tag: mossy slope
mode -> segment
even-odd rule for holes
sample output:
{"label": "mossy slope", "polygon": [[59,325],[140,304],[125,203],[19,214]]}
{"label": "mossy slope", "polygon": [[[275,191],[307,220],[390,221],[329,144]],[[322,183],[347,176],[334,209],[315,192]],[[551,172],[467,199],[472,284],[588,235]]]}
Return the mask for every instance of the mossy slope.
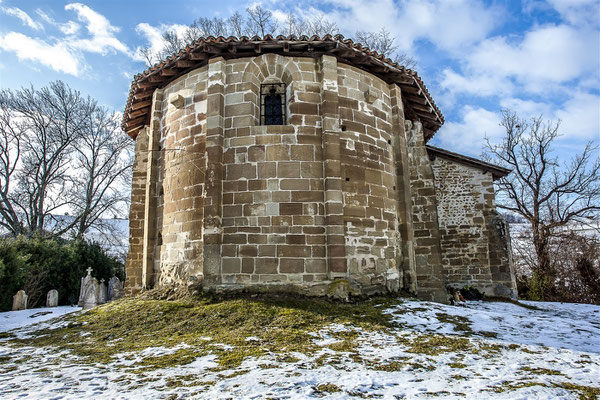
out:
{"label": "mossy slope", "polygon": [[179,348],[168,354],[143,358],[142,363],[149,368],[158,368],[189,363],[199,356],[210,353],[216,354],[221,367],[233,367],[239,365],[247,356],[258,356],[270,353],[299,352],[309,354],[319,349],[313,342],[314,332],[331,324],[347,324],[367,330],[386,329],[391,326],[390,316],[381,312],[382,306],[401,303],[401,299],[377,298],[354,304],[342,304],[320,299],[311,299],[280,296],[241,296],[226,299],[208,296],[173,301],[135,298],[125,299],[104,305],[83,313],[66,317],[69,322],[64,328],[38,331],[33,338],[11,340],[18,345],[51,346],[67,350],[91,363],[107,363],[115,360],[115,356],[125,357],[150,347]]}

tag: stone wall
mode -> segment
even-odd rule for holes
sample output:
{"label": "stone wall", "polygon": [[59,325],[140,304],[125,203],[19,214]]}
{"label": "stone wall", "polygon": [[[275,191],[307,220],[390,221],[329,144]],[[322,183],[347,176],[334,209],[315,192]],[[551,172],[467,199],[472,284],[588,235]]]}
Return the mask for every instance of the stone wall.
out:
{"label": "stone wall", "polygon": [[346,257],[350,277],[359,282],[364,291],[398,290],[400,278],[397,252],[398,220],[396,181],[392,140],[392,112],[390,90],[387,83],[354,67],[339,64],[337,71],[339,98],[339,112],[341,127],[339,136],[341,157],[343,204],[345,229]]}
{"label": "stone wall", "polygon": [[142,129],[138,134],[135,145],[135,157],[133,165],[131,199],[129,218],[129,251],[126,260],[126,267],[125,294],[130,295],[137,293],[142,289],[142,266],[144,254],[143,250],[144,224],[147,164],[148,154],[148,137],[146,129]]}
{"label": "stone wall", "polygon": [[152,152],[158,156],[154,161],[157,170],[151,180],[157,182],[157,188],[154,192],[157,199],[155,223],[155,231],[149,239],[149,246],[156,245],[156,250],[150,254],[156,261],[154,265],[154,281],[161,284],[180,283],[192,284],[203,275],[203,254],[204,182],[206,167],[206,155],[207,67],[195,70],[176,80],[161,91],[161,103],[157,104],[153,116],[158,124],[156,142]]}
{"label": "stone wall", "polygon": [[492,174],[481,169],[437,156],[432,163],[435,174],[436,194],[442,251],[442,263],[446,275],[447,283],[456,287],[471,285],[488,295],[515,296],[514,276],[510,271],[512,267],[510,256],[510,241],[501,216],[496,212],[494,191]]}
{"label": "stone wall", "polygon": [[[344,290],[363,293],[394,292],[403,287],[429,300],[446,301],[443,261],[449,268],[459,258],[464,265],[484,265],[475,254],[492,242],[464,245],[452,243],[444,207],[437,209],[440,198],[436,198],[433,169],[426,151],[421,123],[405,121],[401,89],[355,67],[339,63],[335,57],[326,55],[316,58],[265,54],[255,57],[231,59],[211,58],[207,65],[187,73],[153,93],[151,122],[137,137],[131,212],[131,247],[127,262],[127,289],[132,293],[144,287],[173,284],[201,285],[206,288],[233,288],[251,285],[256,288],[284,287],[316,294],[326,294],[333,282],[343,282]],[[286,83],[287,111],[285,125],[260,126],[260,84],[277,82]],[[502,251],[487,257],[497,266],[486,277],[506,283],[507,273]],[[482,229],[498,223],[490,212],[474,222]],[[443,230],[438,224],[438,211],[443,213]],[[462,279],[467,275],[457,272],[450,279]],[[479,204],[469,203],[479,213]],[[442,245],[450,250],[443,256]],[[489,192],[481,198],[489,202]],[[504,237],[498,232],[497,243]]]}
{"label": "stone wall", "polygon": [[444,272],[441,265],[442,251],[438,220],[435,182],[433,169],[425,145],[422,124],[417,121],[406,121],[407,146],[412,206],[412,224],[414,239],[415,266],[417,281],[417,292],[420,298],[441,302],[447,302]]}
{"label": "stone wall", "polygon": [[[397,210],[396,168],[392,141],[390,89],[386,83],[361,70],[337,63],[336,57],[298,58],[267,54],[258,57],[228,60],[212,58],[208,65],[186,74],[155,93],[151,124],[148,128],[150,162],[139,166],[145,173],[145,193],[136,197],[147,213],[139,252],[133,245],[130,257],[141,256],[141,263],[129,262],[131,278],[137,274],[149,285],[203,282],[204,286],[290,283],[306,285],[345,277],[366,287],[398,289],[400,257]],[[287,122],[280,126],[259,126],[260,83],[283,82],[287,85]]]}
{"label": "stone wall", "polygon": [[[307,58],[296,59],[270,54],[250,59],[230,60],[227,65],[224,121],[225,133],[223,152],[224,175],[223,182],[223,243],[221,249],[222,264],[221,283],[229,285],[296,283],[308,283],[326,279],[323,177],[320,110],[321,102],[318,75],[318,60]],[[286,125],[259,126],[260,83],[282,82],[287,85],[288,108]]]}

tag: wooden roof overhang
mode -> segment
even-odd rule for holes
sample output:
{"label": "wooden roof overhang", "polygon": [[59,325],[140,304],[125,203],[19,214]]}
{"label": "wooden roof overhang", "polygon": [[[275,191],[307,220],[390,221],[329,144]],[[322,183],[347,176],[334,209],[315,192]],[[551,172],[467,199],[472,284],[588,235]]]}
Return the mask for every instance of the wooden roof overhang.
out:
{"label": "wooden roof overhang", "polygon": [[491,173],[494,181],[508,175],[512,170],[471,157],[456,153],[443,149],[428,145],[425,147],[430,157],[438,157],[444,158],[466,165]]}
{"label": "wooden roof overhang", "polygon": [[335,56],[339,61],[372,73],[388,83],[396,83],[401,88],[405,112],[410,119],[418,118],[423,124],[425,139],[429,140],[444,123],[444,117],[432,99],[425,85],[415,71],[406,68],[350,39],[344,39],[342,35],[320,37],[316,36],[276,36],[267,35],[263,38],[257,37],[209,37],[198,39],[175,54],[149,68],[142,73],[135,76],[132,83],[123,118],[122,127],[129,136],[135,139],[139,130],[149,122],[152,95],[155,89],[164,87],[172,81],[192,70],[207,64],[211,57],[222,57],[226,59],[249,57],[267,53],[275,53],[287,56],[306,57],[318,57],[324,54]]}

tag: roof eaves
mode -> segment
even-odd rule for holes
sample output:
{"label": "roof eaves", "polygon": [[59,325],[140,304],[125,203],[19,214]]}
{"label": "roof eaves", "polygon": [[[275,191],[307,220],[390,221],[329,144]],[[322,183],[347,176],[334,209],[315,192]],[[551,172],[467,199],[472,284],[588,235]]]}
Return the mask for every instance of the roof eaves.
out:
{"label": "roof eaves", "polygon": [[492,174],[494,180],[507,176],[512,170],[493,164],[484,161],[479,159],[453,152],[443,149],[428,145],[426,145],[428,153],[455,161],[464,164],[489,172]]}
{"label": "roof eaves", "polygon": [[[223,43],[236,46],[252,44],[277,46],[284,43],[296,42],[301,45],[305,41],[311,46],[330,46],[334,43],[336,49],[341,48],[340,52],[350,50],[355,53],[368,57],[366,65],[372,65],[381,71],[371,71],[363,65],[358,67],[375,74],[381,73],[393,77],[386,80],[396,81],[405,91],[411,88],[416,89],[419,96],[423,96],[430,111],[421,111],[416,113],[418,117],[422,117],[428,120],[428,129],[430,133],[425,139],[430,139],[436,131],[444,122],[444,118],[440,110],[435,104],[425,85],[416,72],[401,65],[359,43],[355,43],[350,39],[346,39],[341,35],[326,35],[322,37],[314,35],[310,37],[303,35],[298,38],[293,35],[287,36],[279,35],[275,38],[269,34],[262,38],[255,36],[251,38],[243,36],[239,38],[232,36],[226,38],[222,36],[216,37],[211,36],[198,39],[172,55],[148,68],[143,72],[134,76],[124,113],[122,127],[134,139],[138,131],[146,121],[141,117],[148,116],[140,112],[131,113],[137,109],[132,106],[140,98],[144,99],[150,96],[155,89],[163,86],[185,73],[190,69],[199,67],[209,58],[218,54],[228,54],[227,50],[221,49]],[[166,69],[179,69],[175,74],[171,74],[165,78],[163,74]],[[206,57],[197,57],[198,53],[211,53]],[[345,59],[340,54],[338,58]],[[192,53],[198,58],[194,59]],[[138,116],[133,119],[132,115]]]}

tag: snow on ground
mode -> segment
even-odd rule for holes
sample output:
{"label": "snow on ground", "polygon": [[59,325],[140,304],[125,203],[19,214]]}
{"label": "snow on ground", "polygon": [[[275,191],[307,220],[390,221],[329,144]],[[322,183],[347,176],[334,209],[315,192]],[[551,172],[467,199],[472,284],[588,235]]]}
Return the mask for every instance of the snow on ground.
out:
{"label": "snow on ground", "polygon": [[29,309],[18,311],[0,312],[0,332],[5,332],[14,329],[28,326],[67,314],[81,310],[81,307],[63,306],[58,307]]}
{"label": "snow on ground", "polygon": [[[216,355],[203,356],[186,365],[147,371],[118,359],[111,364],[83,365],[73,355],[44,348],[11,346],[5,338],[0,341],[0,391],[2,398],[105,399],[189,399],[261,399],[266,398],[289,399],[321,398],[334,399],[359,398],[404,399],[443,398],[508,399],[566,399],[591,398],[600,385],[600,306],[552,303],[527,303],[540,309],[532,310],[510,303],[470,302],[465,308],[418,301],[406,301],[384,310],[393,316],[396,327],[383,331],[368,332],[349,325],[336,324],[314,333],[314,341],[322,347],[315,354],[279,354],[247,359],[237,368],[223,371],[216,368]],[[349,334],[358,335],[358,351],[338,347]],[[171,351],[159,346],[136,353],[139,359]],[[32,326],[20,329],[20,335],[34,332]],[[248,343],[261,339],[248,337]]]}

